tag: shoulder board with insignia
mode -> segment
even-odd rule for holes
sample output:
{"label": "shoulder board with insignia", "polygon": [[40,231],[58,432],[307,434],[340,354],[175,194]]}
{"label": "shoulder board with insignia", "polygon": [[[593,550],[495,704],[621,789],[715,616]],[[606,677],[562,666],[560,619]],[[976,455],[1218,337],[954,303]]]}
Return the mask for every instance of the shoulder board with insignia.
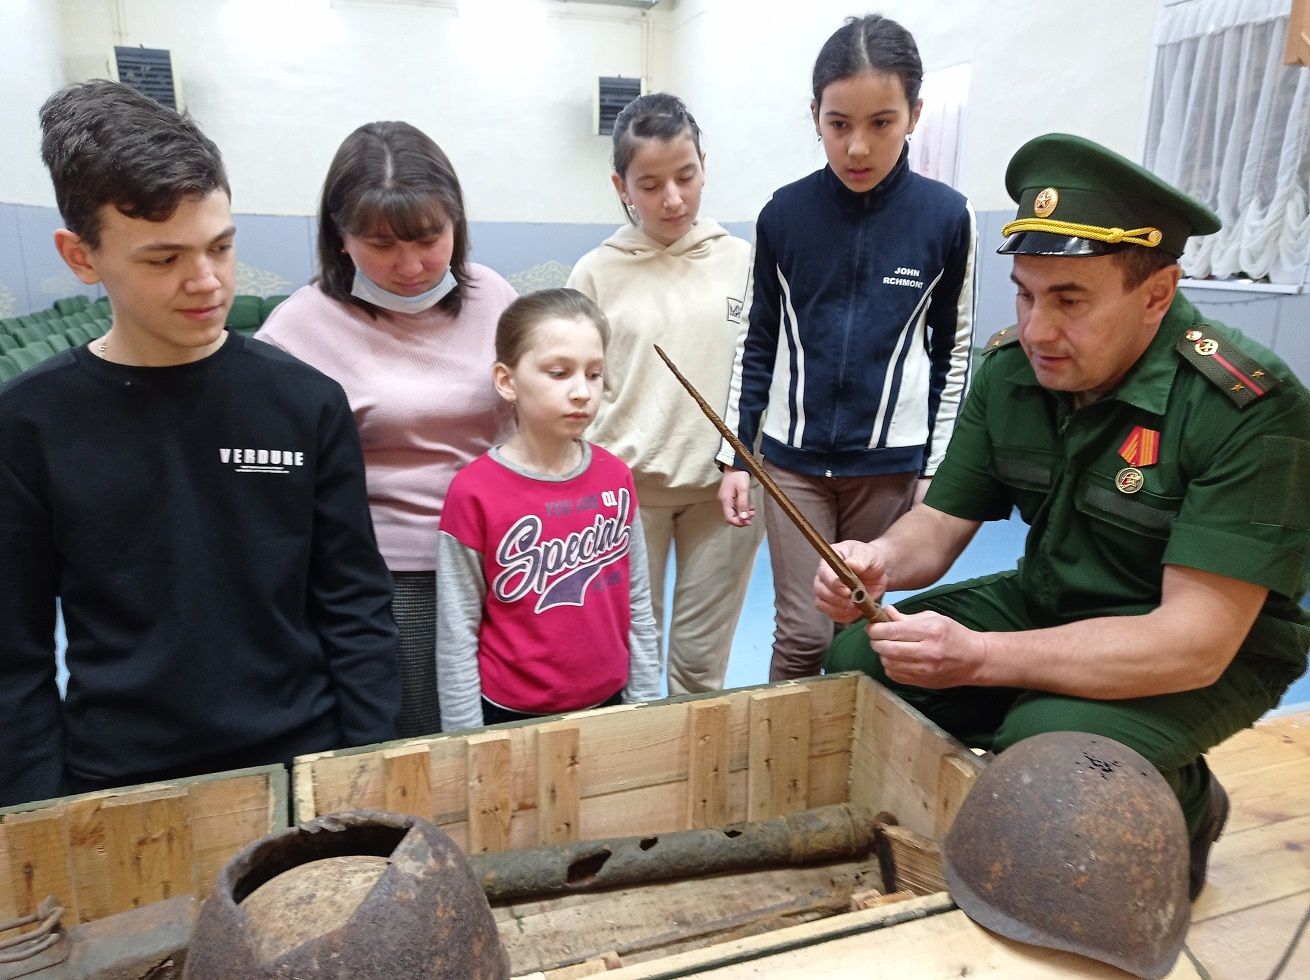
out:
{"label": "shoulder board with insignia", "polygon": [[1015,344],[1019,341],[1019,334],[1016,326],[1011,325],[996,332],[986,341],[981,350],[985,354],[995,350]]}
{"label": "shoulder board with insignia", "polygon": [[1227,395],[1234,404],[1242,409],[1278,386],[1279,382],[1259,364],[1205,324],[1197,324],[1183,333],[1174,349],[1190,364]]}

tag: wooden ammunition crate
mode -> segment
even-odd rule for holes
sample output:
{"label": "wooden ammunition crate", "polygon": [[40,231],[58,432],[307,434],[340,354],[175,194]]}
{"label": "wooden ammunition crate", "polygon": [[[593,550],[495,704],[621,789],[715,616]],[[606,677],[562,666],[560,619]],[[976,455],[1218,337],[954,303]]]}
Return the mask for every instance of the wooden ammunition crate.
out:
{"label": "wooden ammunition crate", "polygon": [[284,766],[272,765],[74,796],[0,809],[0,922],[31,913],[47,895],[56,895],[65,909],[64,926],[92,921],[123,911],[184,894],[206,897],[224,863],[246,844],[287,825],[288,776]]}
{"label": "wooden ammunition crate", "polygon": [[832,804],[851,803],[884,826],[877,853],[803,867],[753,870],[602,891],[492,903],[515,975],[577,976],[787,927],[844,911],[882,890],[903,889],[899,899],[943,890],[937,844],[983,765],[975,755],[864,675],[847,674],[565,715],[551,719],[301,757],[293,774],[295,818],[301,821],[334,811],[365,808],[421,815],[444,829],[470,854],[620,837],[642,837],[769,818]]}
{"label": "wooden ammunition crate", "polygon": [[300,757],[294,768],[295,819],[304,820],[339,810],[369,808],[424,816],[446,831],[470,854],[592,839],[662,833],[772,817],[811,807],[848,802],[893,815],[901,827],[936,840],[945,832],[982,764],[971,752],[864,675],[847,674],[560,716],[552,720],[497,726],[466,735],[444,735]]}

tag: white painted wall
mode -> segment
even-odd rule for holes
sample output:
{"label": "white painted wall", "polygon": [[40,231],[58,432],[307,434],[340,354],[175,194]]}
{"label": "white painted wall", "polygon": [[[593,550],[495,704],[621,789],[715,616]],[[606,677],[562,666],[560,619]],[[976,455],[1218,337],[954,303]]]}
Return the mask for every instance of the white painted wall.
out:
{"label": "white painted wall", "polygon": [[48,178],[39,156],[38,108],[47,96],[62,84],[61,45],[58,14],[50,0],[0,0],[0,104],[0,200],[22,204],[53,205],[53,197]]}
{"label": "white painted wall", "polygon": [[[171,49],[188,107],[224,151],[239,212],[310,215],[330,158],[344,136],[363,121],[404,118],[430,133],[450,155],[465,186],[471,217],[479,221],[612,222],[618,216],[608,178],[609,139],[591,135],[593,87],[600,74],[648,75],[650,85],[682,94],[705,129],[709,176],[704,213],[726,221],[751,221],[774,188],[824,164],[809,118],[809,74],[821,43],[857,7],[847,0],[670,0],[645,17],[626,8],[529,0],[438,0],[435,5],[380,0],[0,0],[4,29],[0,34],[1,122],[5,122],[0,201],[53,204],[37,154],[36,107],[59,83],[105,75],[114,42]],[[1009,208],[1002,174],[1011,152],[1025,139],[1050,130],[1078,131],[1133,157],[1141,131],[1156,3],[1136,0],[955,0],[935,3],[885,0],[873,5],[915,33],[928,70],[969,61],[974,66],[962,161],[962,187],[981,211]]]}
{"label": "white painted wall", "polygon": [[431,6],[372,0],[60,0],[69,80],[106,75],[108,55],[114,42],[170,49],[188,108],[224,152],[238,211],[273,214],[313,214],[322,178],[339,143],[355,126],[376,119],[405,119],[429,133],[450,156],[463,183],[471,218],[486,221],[611,221],[619,217],[608,178],[608,140],[592,133],[593,89],[598,75],[641,75],[646,35],[641,16],[627,9],[546,3],[542,0],[477,0]]}
{"label": "white painted wall", "polygon": [[914,34],[927,71],[967,62],[973,67],[963,152],[961,188],[981,211],[1011,207],[1003,185],[1004,169],[1013,151],[1027,139],[1049,131],[1069,131],[1092,138],[1131,157],[1138,154],[1157,4],[1143,0],[998,0],[882,0],[862,6],[847,0],[805,0],[801,3],[748,0],[679,0],[674,10],[656,19],[657,70],[688,102],[713,147],[705,209],[721,220],[750,220],[774,188],[825,164],[809,115],[811,70],[822,43],[849,15],[874,10],[896,19]]}

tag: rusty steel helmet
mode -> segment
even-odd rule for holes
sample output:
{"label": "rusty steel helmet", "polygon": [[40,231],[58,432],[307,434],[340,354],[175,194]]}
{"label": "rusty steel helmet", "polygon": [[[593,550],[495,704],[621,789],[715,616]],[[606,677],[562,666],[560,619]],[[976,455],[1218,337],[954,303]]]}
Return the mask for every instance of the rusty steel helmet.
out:
{"label": "rusty steel helmet", "polygon": [[463,854],[447,834],[419,817],[367,811],[354,811],[321,817],[253,842],[227,862],[202,907],[187,958],[185,976],[191,980],[282,978],[414,978],[418,980],[499,980],[509,976],[509,963],[484,893],[475,880]]}
{"label": "rusty steel helmet", "polygon": [[1140,754],[1113,739],[1077,732],[1052,732],[1023,739],[991,761],[970,790],[942,846],[946,885],[955,903],[975,922],[1010,939],[1087,956],[1147,978],[1162,978],[1177,961],[1189,923],[1187,831],[1180,806],[1161,774]]}

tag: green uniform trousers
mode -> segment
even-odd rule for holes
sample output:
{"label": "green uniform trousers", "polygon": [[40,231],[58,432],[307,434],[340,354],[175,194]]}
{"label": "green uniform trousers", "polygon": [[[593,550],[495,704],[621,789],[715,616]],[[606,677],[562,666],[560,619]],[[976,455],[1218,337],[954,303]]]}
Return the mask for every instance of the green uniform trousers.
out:
{"label": "green uniform trousers", "polygon": [[[1202,820],[1209,795],[1209,773],[1201,754],[1251,724],[1274,706],[1294,678],[1291,666],[1277,661],[1236,659],[1213,685],[1185,692],[1121,700],[1097,700],[1011,688],[960,687],[933,691],[888,680],[879,657],[873,652],[860,621],[838,634],[823,662],[826,673],[859,670],[873,677],[967,746],[999,752],[1025,738],[1048,731],[1079,731],[1111,738],[1136,750],[1157,767],[1179,799],[1191,834]],[[934,610],[976,631],[1023,631],[1050,624],[1033,623],[1015,574],[1011,571],[934,589],[895,605],[903,613]]]}

